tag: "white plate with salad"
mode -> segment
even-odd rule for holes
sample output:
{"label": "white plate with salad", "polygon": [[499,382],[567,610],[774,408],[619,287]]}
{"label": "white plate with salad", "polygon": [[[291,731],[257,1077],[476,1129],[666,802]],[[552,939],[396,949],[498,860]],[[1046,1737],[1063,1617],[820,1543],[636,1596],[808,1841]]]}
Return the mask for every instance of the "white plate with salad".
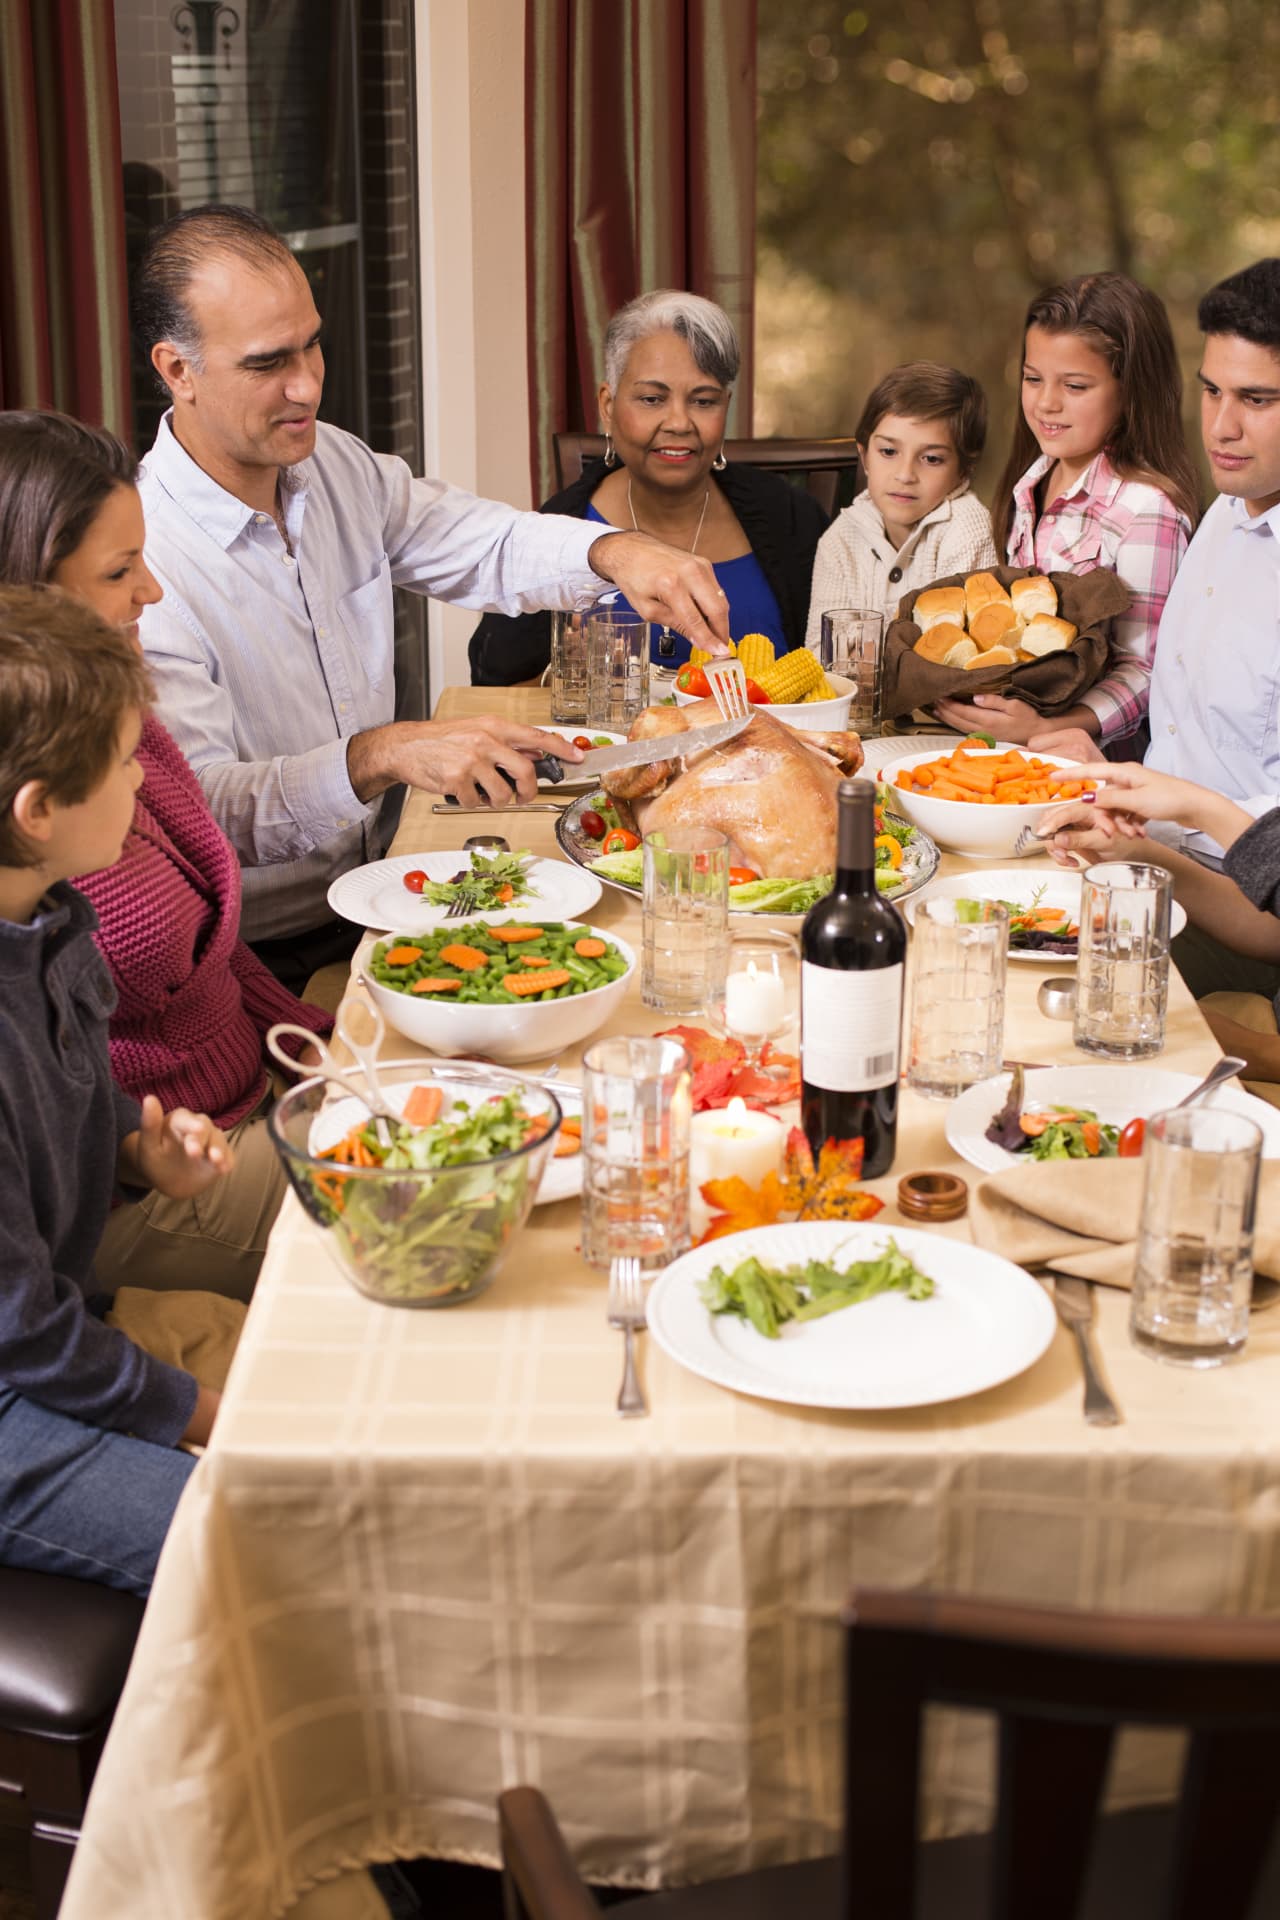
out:
{"label": "white plate with salad", "polygon": [[[642,891],[642,854],[637,837],[624,829],[606,794],[598,792],[583,796],[560,814],[556,822],[556,837],[566,856],[599,882],[637,897]],[[940,857],[938,846],[926,833],[877,804],[877,880],[883,894],[896,902],[926,887],[936,872]],[[800,917],[831,890],[832,874],[803,879],[769,878],[745,869],[731,869],[730,912]]]}
{"label": "white plate with salad", "polygon": [[1020,1268],[971,1244],[917,1230],[835,1221],[769,1226],[723,1237],[681,1257],[654,1281],[647,1305],[647,1326],[665,1353],[692,1372],[730,1390],[788,1404],[855,1411],[925,1406],[983,1392],[1023,1372],[1043,1354],[1055,1335],[1055,1311],[1045,1291]]}
{"label": "white plate with salad", "polygon": [[[996,870],[937,878],[903,909],[913,926],[918,898],[945,899],[973,903],[973,919],[980,919],[982,902],[1002,902],[1010,911],[1009,959],[1042,964],[1075,960],[1078,952],[1078,924],[1083,876],[1066,872],[1029,873],[1025,870]],[[1186,912],[1175,902],[1171,904],[1170,937],[1175,937],[1186,927]]]}
{"label": "white plate with salad", "polygon": [[[1130,1125],[1175,1105],[1199,1084],[1197,1076],[1134,1064],[1116,1064],[1026,1070],[1020,1108],[1036,1132],[1017,1128],[1011,1111],[1003,1128],[997,1124],[1010,1106],[1011,1075],[1005,1071],[966,1090],[949,1106],[945,1135],[952,1148],[973,1167],[992,1173],[1039,1159],[1114,1158]],[[1263,1157],[1280,1159],[1280,1111],[1230,1083],[1211,1094],[1206,1103],[1253,1118],[1263,1132]],[[1014,1152],[998,1138],[988,1138],[988,1130],[999,1131],[1004,1140],[1024,1139]],[[1125,1151],[1136,1144],[1131,1134]]]}
{"label": "white plate with salad", "polygon": [[[624,743],[629,737],[626,733],[595,729],[582,725],[557,725],[538,723],[543,731],[556,734],[586,751]],[[557,783],[541,777],[538,782],[539,789],[552,790],[579,787],[590,783],[590,777],[582,774],[572,763],[564,762],[564,779]]]}
{"label": "white plate with salad", "polygon": [[[581,1128],[582,1090],[547,1081],[547,1090],[553,1093],[562,1110],[562,1126],[555,1156],[548,1160],[533,1205],[540,1205],[574,1197],[581,1193],[582,1175]],[[354,1096],[341,1095],[326,1101],[311,1125],[308,1149],[314,1155],[325,1154],[368,1119],[368,1108]],[[382,1090],[389,1110],[402,1116],[420,1088],[432,1087],[431,1064],[424,1060],[421,1081],[384,1082]],[[470,1101],[457,1088],[449,1088],[454,1104],[443,1110],[434,1125],[464,1120],[472,1110],[491,1104],[491,1096],[479,1093]],[[579,1143],[575,1152],[562,1151],[575,1136]]]}
{"label": "white plate with salad", "polygon": [[471,888],[475,903],[464,917],[475,918],[499,912],[507,920],[530,921],[541,919],[572,921],[585,917],[601,895],[601,884],[591,873],[558,859],[536,858],[526,851],[504,853],[486,849],[460,849],[398,856],[363,866],[339,877],[328,890],[328,902],[334,912],[366,929],[422,935],[446,923],[450,904],[464,888]]}

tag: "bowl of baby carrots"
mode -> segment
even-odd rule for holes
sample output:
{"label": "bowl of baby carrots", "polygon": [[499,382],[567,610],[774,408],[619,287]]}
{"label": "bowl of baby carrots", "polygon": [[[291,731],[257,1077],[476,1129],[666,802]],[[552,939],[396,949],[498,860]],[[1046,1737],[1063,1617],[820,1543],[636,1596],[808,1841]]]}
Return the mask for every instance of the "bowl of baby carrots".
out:
{"label": "bowl of baby carrots", "polygon": [[1010,857],[1022,828],[1035,828],[1047,809],[1080,796],[1087,784],[1077,777],[1077,763],[1014,746],[961,740],[947,753],[928,752],[902,756],[881,768],[880,778],[892,792],[894,806],[945,849],[972,858]]}
{"label": "bowl of baby carrots", "polygon": [[503,1062],[551,1058],[597,1031],[617,1008],[636,965],[635,952],[618,934],[580,923],[498,921],[450,922],[427,935],[377,937],[360,948],[359,965],[364,981],[391,1027],[442,1056],[477,1055]]}

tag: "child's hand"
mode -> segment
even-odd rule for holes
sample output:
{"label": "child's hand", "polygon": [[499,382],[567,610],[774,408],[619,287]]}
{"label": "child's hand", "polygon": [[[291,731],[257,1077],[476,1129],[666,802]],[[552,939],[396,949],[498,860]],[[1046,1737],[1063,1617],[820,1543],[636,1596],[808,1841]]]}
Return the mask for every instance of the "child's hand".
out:
{"label": "child's hand", "polygon": [[965,734],[981,731],[991,732],[1000,742],[1027,746],[1033,733],[1044,730],[1044,719],[1029,704],[1015,697],[978,693],[972,703],[952,698],[936,701],[934,710],[945,725]]}
{"label": "child's hand", "polygon": [[142,1127],[123,1141],[120,1150],[120,1174],[125,1183],[153,1187],[173,1199],[193,1198],[232,1170],[235,1160],[228,1140],[209,1118],[180,1108],[165,1113],[155,1095],[147,1095],[142,1102]]}

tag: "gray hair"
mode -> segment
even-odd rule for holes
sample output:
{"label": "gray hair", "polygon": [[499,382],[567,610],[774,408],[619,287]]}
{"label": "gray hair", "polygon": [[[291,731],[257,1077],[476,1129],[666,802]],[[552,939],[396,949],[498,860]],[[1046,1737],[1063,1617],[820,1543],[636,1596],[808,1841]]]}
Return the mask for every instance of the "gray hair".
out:
{"label": "gray hair", "polygon": [[716,303],[695,294],[672,289],[662,289],[634,298],[614,315],[606,332],[604,348],[605,384],[615,393],[632,350],[642,340],[660,331],[672,331],[685,341],[700,372],[724,388],[732,388],[738,376],[741,356],[737,335],[729,315]]}

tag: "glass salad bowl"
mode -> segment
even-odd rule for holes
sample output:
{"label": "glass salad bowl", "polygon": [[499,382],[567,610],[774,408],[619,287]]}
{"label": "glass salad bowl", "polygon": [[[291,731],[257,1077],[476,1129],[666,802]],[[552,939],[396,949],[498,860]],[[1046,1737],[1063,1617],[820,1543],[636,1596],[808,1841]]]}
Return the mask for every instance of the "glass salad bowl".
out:
{"label": "glass salad bowl", "polygon": [[549,1089],[511,1073],[461,1063],[422,1059],[378,1063],[384,1104],[401,1118],[382,1141],[364,1103],[316,1076],[290,1089],[271,1110],[268,1127],[290,1183],[310,1218],[324,1230],[340,1266],[359,1291],[384,1303],[416,1307],[453,1306],[471,1299],[491,1285],[505,1252],[528,1215],[561,1124],[561,1108]]}

